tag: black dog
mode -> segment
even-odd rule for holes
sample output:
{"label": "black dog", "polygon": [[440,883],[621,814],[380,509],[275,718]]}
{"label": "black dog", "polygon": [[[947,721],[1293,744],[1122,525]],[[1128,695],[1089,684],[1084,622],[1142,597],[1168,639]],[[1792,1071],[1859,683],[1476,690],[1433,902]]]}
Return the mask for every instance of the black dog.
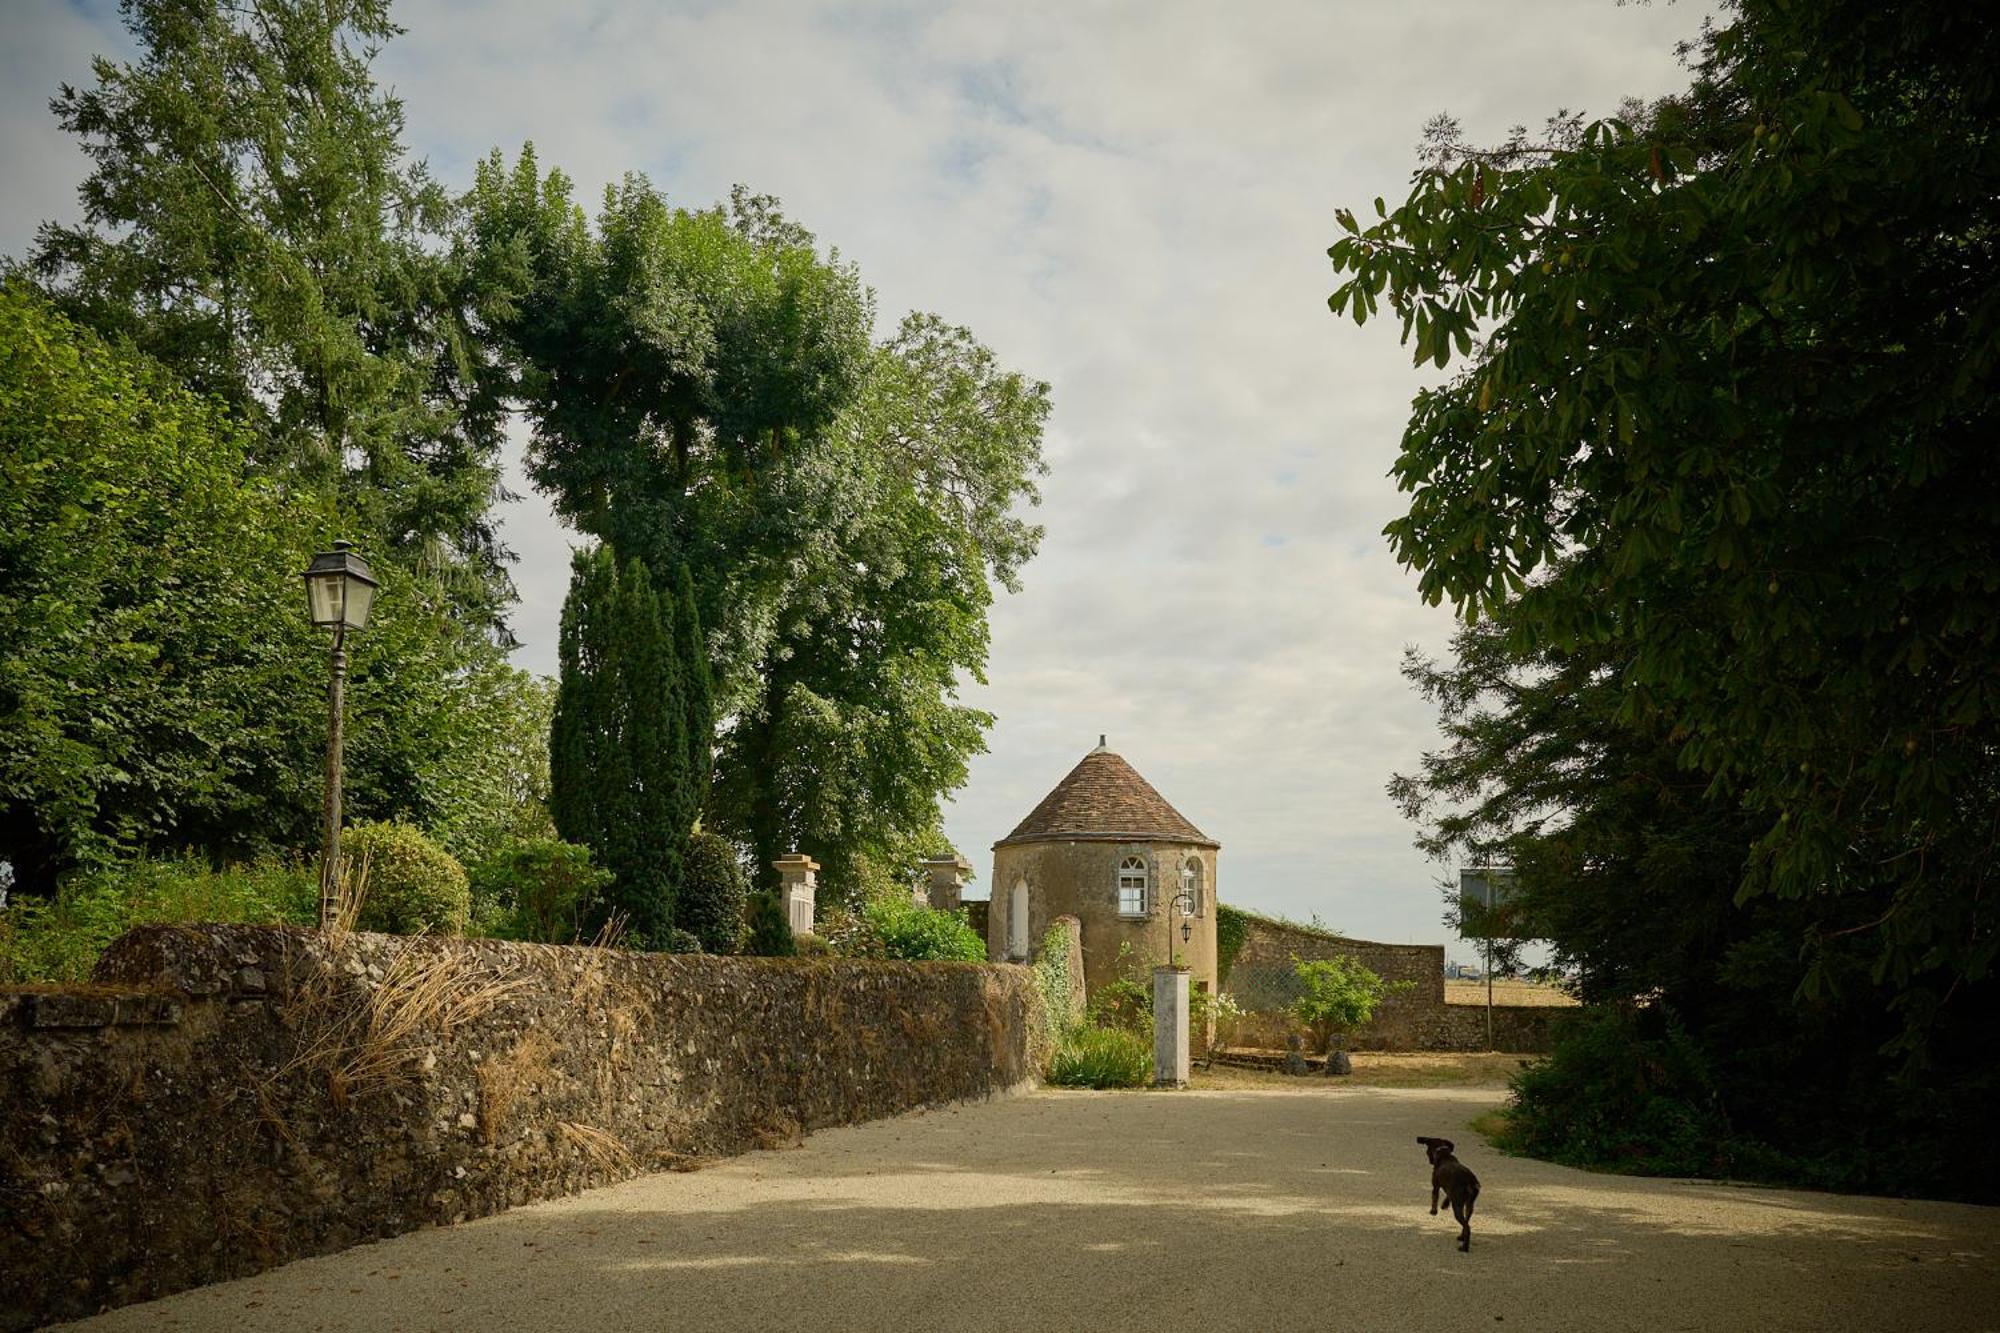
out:
{"label": "black dog", "polygon": [[1415,1141],[1425,1146],[1428,1158],[1433,1167],[1432,1184],[1431,1215],[1437,1215],[1439,1195],[1442,1191],[1461,1227],[1459,1250],[1469,1253],[1470,1239],[1470,1222],[1480,1187],[1477,1176],[1453,1156],[1454,1144],[1448,1139],[1419,1136]]}

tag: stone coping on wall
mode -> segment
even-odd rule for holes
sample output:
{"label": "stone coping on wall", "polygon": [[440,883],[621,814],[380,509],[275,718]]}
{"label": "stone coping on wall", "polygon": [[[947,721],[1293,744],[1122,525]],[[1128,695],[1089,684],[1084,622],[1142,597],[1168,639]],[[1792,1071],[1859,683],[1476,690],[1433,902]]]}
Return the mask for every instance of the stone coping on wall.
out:
{"label": "stone coping on wall", "polygon": [[14,1330],[151,1297],[427,1225],[456,1222],[665,1167],[791,1142],[806,1131],[1004,1091],[1030,1081],[1039,1068],[1042,1019],[1033,974],[1007,965],[674,956],[481,940],[407,938],[244,926],[143,927],[112,945],[90,986],[0,992],[0,1146],[0,1329]]}

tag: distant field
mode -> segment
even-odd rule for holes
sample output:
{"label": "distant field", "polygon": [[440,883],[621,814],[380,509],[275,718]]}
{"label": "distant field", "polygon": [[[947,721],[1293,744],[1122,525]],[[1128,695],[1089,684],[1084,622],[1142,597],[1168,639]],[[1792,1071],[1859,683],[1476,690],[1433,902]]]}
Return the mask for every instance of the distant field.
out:
{"label": "distant field", "polygon": [[[1577,1002],[1572,997],[1552,986],[1530,982],[1504,979],[1493,982],[1493,1001],[1496,1006],[1574,1006]],[[1484,1005],[1487,1001],[1487,983],[1447,979],[1444,984],[1447,1004]]]}

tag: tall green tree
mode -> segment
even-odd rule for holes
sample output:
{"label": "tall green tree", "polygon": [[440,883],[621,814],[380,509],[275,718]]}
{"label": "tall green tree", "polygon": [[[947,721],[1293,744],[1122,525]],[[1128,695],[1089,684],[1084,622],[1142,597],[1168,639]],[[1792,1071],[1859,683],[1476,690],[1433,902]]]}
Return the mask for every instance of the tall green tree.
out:
{"label": "tall green tree", "polygon": [[[1799,980],[1807,1001],[1848,980],[1896,1007],[1910,1048],[1990,980],[2000,936],[1991,907],[2000,816],[2000,457],[1989,445],[2000,419],[2000,58],[2000,24],[1959,5],[1742,0],[1703,41],[1687,93],[1592,126],[1559,119],[1546,137],[1478,151],[1441,124],[1408,199],[1367,225],[1342,211],[1333,308],[1365,321],[1387,301],[1420,361],[1465,368],[1417,398],[1394,473],[1412,500],[1388,534],[1429,598],[1502,618],[1523,653],[1614,643],[1622,649],[1617,717],[1664,717],[1677,759],[1756,821],[1736,866],[1741,899],[1770,894],[1802,905],[1807,924]],[[1830,961],[1857,937],[1874,947],[1868,976],[1849,980]]]}
{"label": "tall green tree", "polygon": [[[176,854],[191,848],[215,860],[317,846],[325,731],[326,638],[307,623],[298,571],[344,527],[330,497],[291,494],[247,466],[248,428],[212,398],[194,396],[152,359],[79,328],[24,285],[0,284],[0,854],[26,893],[48,893],[61,873],[135,853]],[[349,639],[347,800],[353,818],[406,819],[437,830],[458,850],[474,855],[541,783],[536,749],[503,743],[538,711],[521,676],[465,634],[432,583],[388,563],[370,627]]]}
{"label": "tall green tree", "polygon": [[870,301],[852,267],[817,255],[810,236],[784,221],[770,201],[738,194],[731,209],[677,210],[641,175],[608,191],[593,229],[559,169],[543,174],[530,145],[510,169],[497,152],[480,165],[466,205],[483,325],[505,346],[515,371],[512,392],[533,425],[528,471],[564,518],[656,571],[690,568],[719,697],[728,708],[756,689],[754,672],[777,607],[796,580],[795,557],[820,536],[787,494],[796,467],[809,460],[866,371]]}
{"label": "tall green tree", "polygon": [[791,848],[812,848],[831,892],[857,900],[869,885],[893,880],[913,857],[938,846],[938,795],[962,785],[970,756],[982,751],[991,716],[956,700],[960,678],[983,679],[994,582],[1012,587],[1041,534],[1018,515],[1018,504],[1033,497],[1047,389],[1005,369],[970,333],[928,315],[912,315],[876,354],[861,391],[839,420],[815,470],[800,469],[797,504],[828,538],[802,560],[803,576],[782,606],[759,673],[766,688],[723,739],[714,809],[751,846],[764,888],[776,882],[769,862]]}
{"label": "tall green tree", "polygon": [[611,548],[601,546],[577,554],[562,619],[559,681],[551,729],[551,817],[563,838],[589,846],[616,879],[606,896],[607,906],[623,915],[637,942],[663,946],[675,920],[675,901],[686,844],[700,811],[708,768],[695,760],[691,731],[706,736],[713,727],[700,707],[699,679],[691,686],[683,654],[700,639],[698,622],[681,629],[680,599],[671,587],[656,590],[643,562],[631,559],[621,569]]}
{"label": "tall green tree", "polygon": [[829,888],[846,894],[936,830],[940,796],[958,786],[991,718],[956,701],[958,682],[983,670],[993,582],[1010,587],[1041,536],[1016,510],[1035,501],[1047,388],[1007,370],[965,330],[914,315],[882,346],[870,345],[871,303],[856,274],[764,198],[737,192],[727,209],[678,210],[636,175],[609,193],[593,227],[559,171],[544,174],[530,149],[511,168],[496,155],[483,165],[467,206],[485,291],[509,294],[486,314],[510,348],[518,394],[535,426],[530,467],[565,517],[657,570],[685,564],[707,639],[719,734],[713,823],[748,846],[765,888],[777,855],[807,848],[826,865]]}
{"label": "tall green tree", "polygon": [[45,224],[27,267],[77,320],[137,346],[201,393],[220,398],[245,428],[245,448],[260,472],[294,493],[334,497],[351,536],[441,589],[473,628],[498,631],[511,592],[490,507],[497,494],[500,433],[483,347],[463,313],[476,304],[454,230],[451,199],[403,149],[403,106],[375,85],[371,62],[397,32],[386,0],[125,0],[120,8],[140,51],[132,61],[95,60],[91,86],[63,86],[51,109],[91,158],[80,225]]}

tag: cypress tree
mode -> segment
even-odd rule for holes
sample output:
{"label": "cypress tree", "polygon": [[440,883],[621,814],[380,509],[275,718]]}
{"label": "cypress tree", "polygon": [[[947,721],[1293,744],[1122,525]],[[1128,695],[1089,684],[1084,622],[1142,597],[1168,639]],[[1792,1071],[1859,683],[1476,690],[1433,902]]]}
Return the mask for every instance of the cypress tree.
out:
{"label": "cypress tree", "polygon": [[551,733],[551,816],[563,838],[590,846],[615,879],[605,898],[613,910],[623,914],[631,940],[639,945],[661,945],[672,928],[681,854],[695,816],[689,811],[685,709],[678,670],[677,597],[672,590],[654,591],[643,563],[633,559],[621,572],[612,551],[602,547],[578,554],[563,613],[559,655],[561,675]]}
{"label": "cypress tree", "polygon": [[608,843],[609,792],[619,784],[607,767],[622,759],[623,745],[602,743],[618,733],[614,720],[605,713],[614,700],[601,686],[613,674],[604,657],[610,637],[608,619],[612,611],[612,569],[602,548],[574,554],[571,585],[562,610],[559,639],[559,683],[551,723],[549,812],[562,838],[591,847],[603,865]]}
{"label": "cypress tree", "polygon": [[686,564],[678,567],[675,627],[683,714],[685,719],[684,760],[687,805],[685,823],[691,829],[706,805],[713,765],[714,705],[706,639],[701,625],[693,580]]}
{"label": "cypress tree", "polygon": [[620,585],[621,690],[628,720],[625,744],[628,777],[620,821],[613,838],[623,865],[617,865],[633,927],[643,943],[662,948],[673,923],[673,894],[679,878],[679,856],[688,828],[680,825],[683,751],[679,748],[679,689],[675,667],[671,596],[654,592],[644,563],[634,558],[627,564]]}

